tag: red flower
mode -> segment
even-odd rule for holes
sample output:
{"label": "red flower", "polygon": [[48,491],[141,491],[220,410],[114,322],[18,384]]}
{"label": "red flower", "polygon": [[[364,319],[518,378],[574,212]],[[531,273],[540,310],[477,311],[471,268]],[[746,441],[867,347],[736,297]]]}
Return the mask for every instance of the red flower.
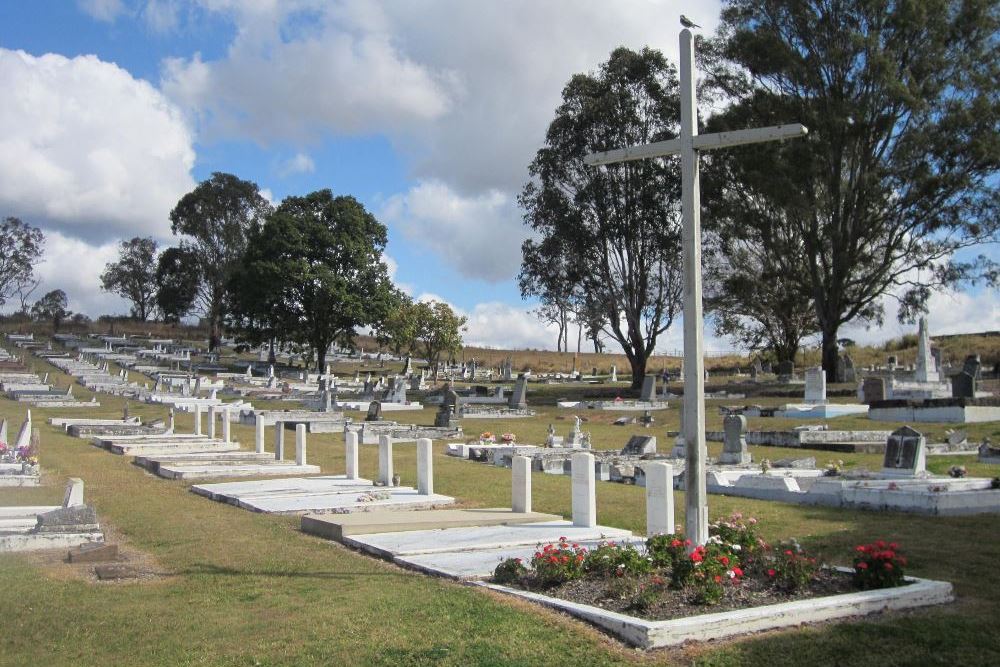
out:
{"label": "red flower", "polygon": [[559,540],[559,542],[564,542],[568,539],[565,537],[560,537]]}
{"label": "red flower", "polygon": [[584,560],[584,556],[582,555],[577,555],[576,560],[578,561],[576,562],[581,562]]}
{"label": "red flower", "polygon": [[680,547],[683,543],[678,539],[674,539],[671,543],[671,547],[674,548]]}
{"label": "red flower", "polygon": [[714,577],[714,581],[717,583],[721,582],[722,578],[721,575],[715,575]]}
{"label": "red flower", "polygon": [[793,556],[793,552],[790,550],[785,550],[784,553],[787,556]]}
{"label": "red flower", "polygon": [[768,572],[768,576],[772,578],[776,576],[776,570],[772,568],[773,569],[768,569],[767,574]]}
{"label": "red flower", "polygon": [[742,569],[738,567],[734,567],[732,570],[737,577],[741,577],[745,574],[744,573]]}
{"label": "red flower", "polygon": [[886,543],[882,540],[878,540],[875,544],[878,549],[884,549],[886,545]]}
{"label": "red flower", "polygon": [[894,542],[890,542],[888,546],[889,546],[889,549],[894,550],[892,551],[898,550],[898,544]]}
{"label": "red flower", "polygon": [[717,559],[725,566],[729,566],[730,559],[726,556],[721,556]]}
{"label": "red flower", "polygon": [[859,562],[856,566],[857,569],[864,570],[868,569],[868,564],[865,562]]}
{"label": "red flower", "polygon": [[893,565],[890,563],[885,563],[884,565],[884,569],[887,571],[892,571],[893,569]]}

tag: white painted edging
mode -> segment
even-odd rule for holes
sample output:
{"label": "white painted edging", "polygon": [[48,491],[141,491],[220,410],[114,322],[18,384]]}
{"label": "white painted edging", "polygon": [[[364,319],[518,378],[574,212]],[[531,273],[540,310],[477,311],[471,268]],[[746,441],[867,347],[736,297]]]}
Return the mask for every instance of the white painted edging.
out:
{"label": "white painted edging", "polygon": [[907,577],[911,584],[901,587],[851,593],[663,621],[650,621],[591,606],[485,582],[473,583],[498,591],[528,599],[565,612],[599,626],[632,646],[647,649],[679,645],[687,641],[703,641],[726,638],[766,630],[798,626],[802,624],[945,603],[954,601],[952,585],[946,582]]}

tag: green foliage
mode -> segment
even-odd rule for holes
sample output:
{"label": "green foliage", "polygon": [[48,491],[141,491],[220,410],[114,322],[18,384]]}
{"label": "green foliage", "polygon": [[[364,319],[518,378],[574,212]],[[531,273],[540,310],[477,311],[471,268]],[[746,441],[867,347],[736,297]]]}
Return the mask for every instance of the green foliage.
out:
{"label": "green foliage", "polygon": [[621,345],[631,365],[633,386],[638,388],[659,335],[668,328],[681,308],[681,238],[679,208],[680,176],[676,159],[634,161],[597,169],[584,165],[583,159],[588,153],[677,137],[679,106],[677,74],[661,53],[647,48],[639,52],[618,47],[595,74],[575,74],[563,89],[562,101],[547,131],[545,143],[528,168],[532,179],[523,189],[519,200],[525,211],[525,221],[537,235],[522,244],[523,261],[519,278],[522,295],[540,298],[543,317],[557,323],[563,336],[570,312],[589,328],[602,328]]}
{"label": "green foliage", "polygon": [[436,368],[443,354],[451,354],[460,349],[462,342],[461,332],[467,320],[464,316],[457,316],[447,303],[431,301],[412,304],[412,326],[415,333],[414,340],[429,363]]}
{"label": "green foliage", "polygon": [[6,217],[0,225],[0,306],[4,305],[7,299],[17,294],[22,294],[22,310],[24,306],[25,290],[29,293],[39,283],[33,278],[34,266],[41,256],[44,244],[44,236],[40,229],[33,227],[14,217]]}
{"label": "green foliage", "polygon": [[759,535],[757,518],[751,517],[744,517],[739,511],[727,517],[717,520],[709,525],[709,533],[716,541],[726,545],[732,553],[745,563],[752,557],[754,553],[765,545],[762,539]]}
{"label": "green foliage", "polygon": [[190,312],[197,294],[199,279],[197,258],[191,250],[185,247],[172,247],[165,250],[158,259],[155,277],[157,288],[155,297],[157,306],[166,322],[176,323]]}
{"label": "green foliage", "polygon": [[788,592],[793,592],[806,587],[814,578],[819,568],[815,557],[806,554],[799,543],[794,539],[787,542],[779,543],[773,553],[762,562],[762,566],[773,585],[779,589]]}
{"label": "green foliage", "polygon": [[532,567],[537,584],[544,587],[551,587],[582,576],[584,572],[583,564],[586,558],[587,550],[579,545],[568,543],[565,538],[560,538],[559,543],[540,545],[531,560]]}
{"label": "green foliage", "polygon": [[618,577],[635,576],[649,572],[652,566],[651,558],[630,544],[620,544],[613,541],[600,541],[598,546],[587,553],[582,566],[585,572],[601,576],[613,576]]}
{"label": "green foliage", "polygon": [[395,297],[382,256],[387,239],[387,229],[352,196],[334,196],[330,190],[324,189],[299,197],[287,197],[268,218],[260,230],[253,232],[241,268],[234,273],[231,288],[236,295],[233,301],[244,322],[255,323],[269,333],[312,348],[319,368],[323,367],[327,350],[334,341],[351,346],[356,327],[375,325],[387,315]]}
{"label": "green foliage", "polygon": [[403,349],[411,350],[415,344],[418,328],[417,311],[410,297],[394,287],[388,297],[387,314],[373,326],[376,340],[380,345],[389,345],[396,354],[400,354]]}
{"label": "green foliage", "polygon": [[709,239],[705,255],[714,257],[723,286],[742,285],[739,316],[751,319],[753,328],[771,329],[773,313],[805,314],[810,303],[813,316],[794,327],[822,333],[823,365],[832,381],[836,369],[838,328],[852,321],[882,323],[884,295],[902,288],[900,321],[910,321],[924,308],[932,290],[977,280],[996,281],[995,264],[985,257],[966,262],[956,250],[997,240],[1000,220],[996,181],[1000,159],[998,135],[1000,59],[996,57],[996,37],[1000,28],[1000,7],[988,2],[862,0],[786,2],[782,0],[730,0],[724,5],[718,35],[701,49],[712,90],[732,105],[708,123],[712,131],[800,122],[809,128],[808,138],[780,143],[768,142],[714,152],[705,163],[704,198]]}
{"label": "green foliage", "polygon": [[228,290],[231,278],[242,259],[251,233],[259,228],[271,208],[255,183],[242,180],[230,174],[215,172],[210,179],[202,182],[191,192],[182,197],[170,214],[173,234],[187,237],[179,244],[194,258],[198,271],[197,304],[210,323],[210,349],[218,346],[223,319],[228,309]]}
{"label": "green foliage", "polygon": [[646,545],[647,552],[654,566],[660,568],[666,568],[670,572],[671,584],[675,587],[681,587],[689,579],[694,567],[693,561],[688,557],[688,552],[691,542],[679,534],[659,534],[647,538]]}
{"label": "green foliage", "polygon": [[863,590],[893,587],[904,585],[905,571],[907,560],[895,542],[886,542],[881,539],[873,543],[860,545],[855,548],[854,565],[854,583]]}
{"label": "green foliage", "polygon": [[53,332],[58,332],[61,323],[73,314],[67,308],[68,302],[66,293],[60,289],[56,289],[47,293],[36,302],[31,309],[31,317],[37,321],[48,321],[52,323]]}
{"label": "green foliage", "polygon": [[501,561],[494,570],[492,580],[496,583],[505,585],[516,582],[522,578],[529,571],[520,558],[508,558]]}
{"label": "green foliage", "polygon": [[156,303],[157,283],[157,266],[156,257],[157,245],[154,239],[135,237],[129,240],[120,242],[119,261],[106,264],[105,269],[100,277],[103,290],[116,294],[132,303],[132,316],[140,321],[144,321],[151,316]]}

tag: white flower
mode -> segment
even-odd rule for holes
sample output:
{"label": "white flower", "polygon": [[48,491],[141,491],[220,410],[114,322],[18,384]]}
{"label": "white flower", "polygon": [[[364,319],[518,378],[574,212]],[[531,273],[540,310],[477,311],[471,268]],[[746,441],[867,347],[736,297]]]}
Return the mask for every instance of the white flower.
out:
{"label": "white flower", "polygon": [[738,544],[731,544],[730,548],[735,551],[741,551],[742,547]]}

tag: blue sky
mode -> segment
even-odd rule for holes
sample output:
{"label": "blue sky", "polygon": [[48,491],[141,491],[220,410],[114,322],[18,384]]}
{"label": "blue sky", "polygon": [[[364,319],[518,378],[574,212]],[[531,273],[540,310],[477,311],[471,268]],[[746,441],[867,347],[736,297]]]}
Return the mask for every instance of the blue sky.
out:
{"label": "blue sky", "polygon": [[[346,0],[38,0],[0,2],[0,86],[12,96],[0,107],[0,215],[17,215],[47,231],[47,258],[38,268],[45,289],[66,288],[73,309],[93,315],[128,310],[118,298],[98,290],[100,270],[115,256],[118,239],[150,234],[166,245],[172,242],[167,215],[178,198],[216,170],[255,181],[273,200],[322,188],[355,196],[389,227],[388,257],[396,282],[414,296],[443,298],[470,318],[467,342],[497,346],[553,347],[556,335],[533,317],[515,287],[521,243],[527,234],[515,201],[564,85],[573,73],[595,69],[617,45],[658,47],[675,60],[679,14],[683,12],[710,30],[716,25],[718,2],[631,0],[611,3],[602,0],[381,2]],[[985,322],[981,296],[959,295],[940,302],[951,317],[931,320],[932,330],[1000,328],[996,298],[990,295]],[[661,350],[680,347],[679,322],[662,339]],[[859,332],[855,337],[879,339],[905,331],[891,323],[885,332]],[[708,338],[708,349],[728,349],[727,341]]]}

